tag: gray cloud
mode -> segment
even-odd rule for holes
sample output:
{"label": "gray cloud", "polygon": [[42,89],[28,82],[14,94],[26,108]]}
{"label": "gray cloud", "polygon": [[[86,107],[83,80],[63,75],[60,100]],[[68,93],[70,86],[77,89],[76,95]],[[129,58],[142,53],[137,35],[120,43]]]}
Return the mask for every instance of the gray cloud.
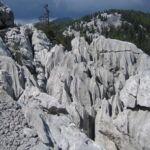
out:
{"label": "gray cloud", "polygon": [[150,0],[3,0],[14,10],[16,18],[34,18],[39,17],[42,12],[42,8],[45,3],[48,3],[51,11],[51,16],[54,17],[70,17],[79,16],[93,12],[99,10],[101,10],[113,8],[130,9],[134,9],[146,11],[150,11],[149,9],[150,7]]}

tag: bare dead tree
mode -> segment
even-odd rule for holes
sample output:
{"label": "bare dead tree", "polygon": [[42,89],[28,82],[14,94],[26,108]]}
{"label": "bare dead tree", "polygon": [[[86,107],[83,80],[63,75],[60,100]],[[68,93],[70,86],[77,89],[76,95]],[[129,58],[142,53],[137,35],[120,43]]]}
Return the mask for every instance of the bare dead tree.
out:
{"label": "bare dead tree", "polygon": [[49,10],[48,4],[45,4],[43,8],[43,15],[39,17],[40,22],[44,23],[49,24],[50,11]]}

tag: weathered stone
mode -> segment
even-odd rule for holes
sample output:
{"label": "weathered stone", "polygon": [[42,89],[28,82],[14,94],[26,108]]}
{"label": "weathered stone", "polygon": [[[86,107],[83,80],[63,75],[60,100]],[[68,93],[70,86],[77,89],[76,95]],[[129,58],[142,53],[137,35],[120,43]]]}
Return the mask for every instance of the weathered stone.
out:
{"label": "weathered stone", "polygon": [[144,53],[133,44],[116,40],[110,39],[100,36],[89,45],[83,37],[76,37],[72,42],[72,51],[66,51],[62,45],[52,45],[49,40],[43,32],[36,29],[32,24],[18,27],[9,28],[3,37],[5,39],[0,40],[0,132],[0,149],[37,150],[49,150],[53,149],[72,150],[99,150],[103,149],[118,150],[123,150],[127,149],[132,150],[150,149],[149,136],[149,114],[150,107],[149,96],[150,90],[149,86],[150,82],[150,74],[148,70],[150,67],[150,57]]}
{"label": "weathered stone", "polygon": [[[25,118],[21,109],[21,107],[18,107],[17,101],[16,103],[5,91],[1,90],[0,93],[0,114],[1,112],[0,119],[0,149],[3,150],[9,150],[7,149],[16,150],[18,146],[19,147],[22,147],[22,145],[27,144],[31,137],[28,136],[27,138],[23,136],[21,136],[23,131],[25,127],[24,124],[21,124],[24,122]],[[30,143],[30,147],[34,146],[37,143],[31,142]],[[25,138],[26,140],[26,142],[25,143],[21,143]],[[17,109],[19,111],[16,111],[16,107]],[[3,109],[4,108],[6,109]]]}

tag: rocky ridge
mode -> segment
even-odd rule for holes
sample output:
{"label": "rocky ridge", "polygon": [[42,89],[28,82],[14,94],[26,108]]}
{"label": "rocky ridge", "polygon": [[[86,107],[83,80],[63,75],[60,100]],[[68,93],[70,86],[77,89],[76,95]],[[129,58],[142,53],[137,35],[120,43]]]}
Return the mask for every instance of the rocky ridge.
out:
{"label": "rocky ridge", "polygon": [[150,150],[150,145],[149,140],[150,136],[149,131],[150,127],[149,123],[150,107],[149,99],[150,65],[150,57],[144,53],[133,44],[116,40],[110,39],[100,36],[89,45],[83,37],[76,37],[72,42],[72,51],[66,51],[62,45],[53,45],[42,31],[37,30],[33,25],[25,25],[25,26],[9,28],[4,32],[0,42],[0,86],[1,90],[0,95],[0,149],[5,150],[48,150],[53,149],[72,150],[100,150],[104,149],[113,150],[124,150],[128,149],[135,150]]}
{"label": "rocky ridge", "polygon": [[[122,21],[122,15],[116,12],[110,14],[106,12],[102,13],[92,17],[91,19],[87,19],[76,22],[75,23],[74,25],[70,25],[63,33],[64,36],[74,36],[82,34],[82,32],[85,32],[85,35],[90,38],[92,39],[94,38],[98,38],[102,33],[104,29],[109,31],[110,29],[110,27],[112,27],[116,28],[121,26],[123,22],[124,23],[127,21]],[[81,29],[83,30],[81,33]]]}

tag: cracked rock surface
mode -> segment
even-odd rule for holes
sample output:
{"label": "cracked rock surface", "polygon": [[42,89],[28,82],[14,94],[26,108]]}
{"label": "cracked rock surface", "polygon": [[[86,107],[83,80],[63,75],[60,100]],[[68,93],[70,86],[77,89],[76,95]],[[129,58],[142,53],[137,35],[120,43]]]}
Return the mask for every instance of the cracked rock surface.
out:
{"label": "cracked rock surface", "polygon": [[143,150],[150,150],[150,85],[150,57],[144,53],[133,44],[126,42],[110,39],[100,36],[89,45],[83,37],[77,37],[72,40],[72,50],[67,52],[62,45],[53,45],[42,31],[37,30],[33,25],[26,25],[24,26],[7,28],[1,37],[0,42],[0,150],[105,150]]}
{"label": "cracked rock surface", "polygon": [[33,132],[33,133],[29,131],[31,130],[30,126],[28,126],[27,122],[20,106],[4,91],[2,89],[0,92],[0,149],[3,150],[17,150],[15,149],[21,150],[25,149],[29,150],[29,149],[37,144],[39,140],[37,134]]}

